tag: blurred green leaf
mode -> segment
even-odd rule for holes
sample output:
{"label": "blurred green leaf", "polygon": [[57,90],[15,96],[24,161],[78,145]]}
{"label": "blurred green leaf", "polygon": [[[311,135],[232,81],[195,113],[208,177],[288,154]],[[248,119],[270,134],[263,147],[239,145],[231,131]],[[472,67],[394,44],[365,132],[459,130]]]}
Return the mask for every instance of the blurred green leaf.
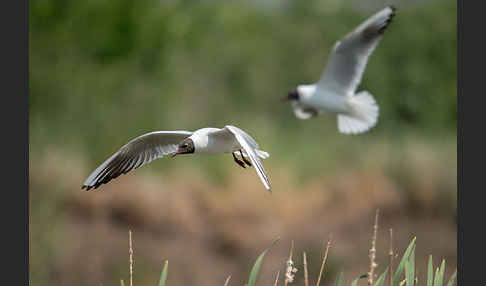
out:
{"label": "blurred green leaf", "polygon": [[380,276],[374,285],[377,286],[381,286],[383,285],[387,275],[388,270],[388,266],[387,268]]}
{"label": "blurred green leaf", "polygon": [[434,286],[439,286],[440,273],[439,268],[440,267],[437,267],[435,272],[434,281]]}
{"label": "blurred green leaf", "polygon": [[407,286],[414,286],[415,282],[415,246],[414,246],[407,262],[405,265],[405,269],[407,282]]}
{"label": "blurred green leaf", "polygon": [[416,237],[414,237],[407,248],[397,268],[392,281],[392,285],[398,285],[399,278],[403,271],[404,266],[405,268],[405,263],[407,262],[410,255],[415,246]]}
{"label": "blurred green leaf", "polygon": [[442,262],[439,270],[439,267],[436,272],[436,276],[434,286],[443,286],[443,282],[445,271],[445,260],[442,260]]}
{"label": "blurred green leaf", "polygon": [[409,260],[407,260],[407,261],[405,264],[405,269],[406,285],[409,286],[414,286],[414,278],[412,274],[413,274],[412,268],[411,264],[413,263]]}
{"label": "blurred green leaf", "polygon": [[168,260],[166,260],[164,264],[163,271],[162,269],[161,276],[159,282],[159,286],[166,286],[166,282],[168,273]]}
{"label": "blurred green leaf", "polygon": [[351,286],[357,286],[357,284],[360,279],[367,278],[368,276],[368,274],[363,274],[361,275],[352,282]]}
{"label": "blurred green leaf", "polygon": [[432,255],[429,256],[428,267],[427,282],[427,286],[433,286],[434,277],[433,266],[433,262]]}
{"label": "blurred green leaf", "polygon": [[340,272],[338,275],[336,282],[336,286],[344,286],[344,283],[343,272]]}
{"label": "blurred green leaf", "polygon": [[250,273],[250,274],[247,286],[253,286],[257,283],[256,282],[261,264],[266,253],[268,249],[261,253],[255,262]]}
{"label": "blurred green leaf", "polygon": [[455,282],[457,273],[457,268],[451,276],[447,284],[447,286],[453,286]]}

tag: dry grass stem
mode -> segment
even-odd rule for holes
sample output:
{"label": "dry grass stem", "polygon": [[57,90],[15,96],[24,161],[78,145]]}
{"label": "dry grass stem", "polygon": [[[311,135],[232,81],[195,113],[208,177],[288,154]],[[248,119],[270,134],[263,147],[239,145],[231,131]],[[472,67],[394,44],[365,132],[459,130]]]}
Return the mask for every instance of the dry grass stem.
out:
{"label": "dry grass stem", "polygon": [[229,275],[226,280],[224,284],[224,286],[228,286],[229,284],[230,278],[231,280],[231,275]]}
{"label": "dry grass stem", "polygon": [[294,264],[292,258],[293,254],[294,242],[292,239],[291,244],[290,252],[289,257],[289,258],[286,263],[286,269],[284,285],[286,286],[294,281],[294,276],[296,271],[297,273],[297,268],[294,267]]}
{"label": "dry grass stem", "polygon": [[389,257],[389,274],[390,272],[389,279],[389,286],[392,286],[393,276],[393,256],[394,256],[393,249],[393,231],[390,227],[389,231],[390,237],[390,242]]}
{"label": "dry grass stem", "polygon": [[275,280],[274,286],[277,286],[280,272],[279,270],[276,275]]}
{"label": "dry grass stem", "polygon": [[368,285],[373,285],[374,271],[377,265],[375,261],[376,255],[376,241],[377,237],[378,223],[379,209],[376,210],[376,211],[373,234],[371,244],[371,249],[369,250],[370,266],[370,270],[368,274]]}
{"label": "dry grass stem", "polygon": [[129,272],[130,276],[129,285],[132,286],[133,286],[133,266],[134,262],[133,257],[132,238],[132,233],[130,229],[129,231]]}
{"label": "dry grass stem", "polygon": [[331,233],[329,236],[329,237],[325,250],[323,257],[319,274],[317,281],[316,286],[319,286],[320,284],[320,283],[324,268],[327,258],[329,249],[331,245],[332,235]]}
{"label": "dry grass stem", "polygon": [[308,276],[307,261],[306,254],[307,253],[303,252],[303,259],[304,275],[304,284],[305,286],[309,286]]}

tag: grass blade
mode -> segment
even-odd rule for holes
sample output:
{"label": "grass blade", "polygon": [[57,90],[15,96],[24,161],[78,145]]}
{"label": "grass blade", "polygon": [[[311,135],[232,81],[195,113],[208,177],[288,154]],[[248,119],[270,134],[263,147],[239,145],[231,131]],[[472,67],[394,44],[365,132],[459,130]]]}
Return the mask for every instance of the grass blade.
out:
{"label": "grass blade", "polygon": [[447,286],[453,286],[456,278],[457,272],[457,268],[454,273],[452,275],[447,284]]}
{"label": "grass blade", "polygon": [[280,271],[278,271],[275,278],[274,286],[277,286],[279,277]]}
{"label": "grass blade", "polygon": [[226,280],[224,284],[224,286],[228,286],[229,284],[230,278],[231,280],[231,275],[229,275]]}
{"label": "grass blade", "polygon": [[405,265],[408,266],[409,269],[406,268],[406,273],[408,272],[407,279],[407,286],[412,286],[414,285],[415,273],[415,245],[409,257],[408,262],[409,263]]}
{"label": "grass blade", "polygon": [[433,274],[434,276],[433,269],[433,262],[432,255],[430,255],[429,258],[428,267],[427,282],[427,286],[433,286]]}
{"label": "grass blade", "polygon": [[373,285],[374,273],[374,269],[376,268],[377,264],[375,263],[376,253],[376,245],[377,235],[378,225],[379,209],[376,209],[375,219],[373,229],[373,233],[371,241],[371,247],[369,251],[370,265],[370,270],[368,273],[368,285]]}
{"label": "grass blade", "polygon": [[398,266],[393,278],[393,282],[392,286],[398,285],[399,281],[399,278],[403,271],[406,261],[408,261],[408,258],[411,252],[415,245],[416,238],[415,236],[407,248],[400,262],[399,266]]}
{"label": "grass blade", "polygon": [[287,286],[288,284],[293,282],[294,276],[294,266],[292,258],[293,256],[294,241],[292,239],[291,244],[290,251],[288,260],[286,262],[286,270],[285,275],[284,286]]}
{"label": "grass blade", "polygon": [[387,268],[384,273],[382,273],[374,285],[377,286],[381,286],[383,285],[387,275],[388,269],[389,268]]}
{"label": "grass blade", "polygon": [[340,272],[338,275],[336,282],[336,286],[344,286],[344,283],[343,272]]}
{"label": "grass blade", "polygon": [[368,278],[368,274],[363,274],[357,278],[352,282],[351,286],[357,286],[357,284],[359,280],[364,278]]}
{"label": "grass blade", "polygon": [[434,286],[442,286],[443,284],[445,268],[445,260],[442,260],[442,261],[439,272],[438,273],[438,278],[436,279],[437,285]]}
{"label": "grass blade", "polygon": [[392,286],[392,282],[393,278],[392,273],[393,275],[393,260],[394,256],[393,247],[393,231],[390,227],[389,231],[390,237],[390,241],[389,256],[389,272],[390,270],[389,286]]}
{"label": "grass blade", "polygon": [[123,286],[124,286],[124,281],[122,278],[120,281],[120,285]]}
{"label": "grass blade", "polygon": [[165,286],[166,284],[167,277],[168,271],[168,260],[166,260],[164,264],[163,271],[162,269],[160,280],[159,282],[159,286]]}
{"label": "grass blade", "polygon": [[319,273],[319,277],[318,275],[316,286],[319,286],[323,273],[324,268],[327,258],[330,246],[331,246],[331,243],[332,235],[329,235],[329,237],[325,250],[324,255],[322,259],[321,267]]}
{"label": "grass blade", "polygon": [[250,273],[249,280],[247,285],[250,286],[254,286],[256,283],[257,278],[259,271],[263,258],[266,253],[268,249],[267,249],[259,255],[259,256],[255,262],[255,263]]}
{"label": "grass blade", "polygon": [[439,277],[439,268],[440,267],[436,268],[434,279],[434,286],[435,286],[439,285],[438,281]]}
{"label": "grass blade", "polygon": [[306,254],[307,253],[303,252],[303,258],[304,274],[304,284],[305,286],[309,286],[308,274],[307,261]]}
{"label": "grass blade", "polygon": [[129,232],[129,275],[130,273],[129,280],[129,285],[132,286],[133,286],[133,266],[134,262],[133,257],[132,237],[132,233],[130,229]]}
{"label": "grass blade", "polygon": [[412,270],[411,261],[407,261],[405,265],[405,270],[406,282],[406,286],[413,286],[414,284],[413,272]]}

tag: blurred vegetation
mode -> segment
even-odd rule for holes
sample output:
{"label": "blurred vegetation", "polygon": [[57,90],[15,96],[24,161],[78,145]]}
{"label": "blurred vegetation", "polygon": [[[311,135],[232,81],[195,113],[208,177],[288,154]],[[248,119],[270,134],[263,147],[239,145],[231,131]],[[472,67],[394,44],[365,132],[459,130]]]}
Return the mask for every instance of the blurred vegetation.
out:
{"label": "blurred vegetation", "polygon": [[[366,89],[375,95],[380,107],[379,123],[370,133],[359,136],[347,136],[338,134],[334,117],[323,117],[308,121],[296,120],[289,105],[277,101],[296,85],[318,80],[334,42],[375,11],[357,11],[348,3],[335,8],[335,1],[289,1],[270,10],[267,6],[241,1],[208,1],[100,0],[76,1],[54,0],[44,1],[32,0],[30,11],[31,62],[30,77],[30,130],[31,150],[34,156],[49,145],[80,151],[90,158],[93,167],[130,139],[152,130],[195,129],[207,126],[221,127],[227,124],[234,124],[248,131],[272,154],[271,158],[302,169],[300,176],[310,172],[306,167],[312,160],[329,162],[322,167],[336,168],[347,157],[357,159],[368,145],[377,141],[400,144],[404,137],[414,134],[421,139],[441,143],[456,136],[456,7],[454,2],[435,2],[422,5],[398,6],[397,16],[370,60],[359,90]],[[214,164],[213,171],[224,172]],[[208,161],[196,160],[207,166]],[[159,164],[164,169],[171,164]],[[334,8],[326,11],[326,4]]]}

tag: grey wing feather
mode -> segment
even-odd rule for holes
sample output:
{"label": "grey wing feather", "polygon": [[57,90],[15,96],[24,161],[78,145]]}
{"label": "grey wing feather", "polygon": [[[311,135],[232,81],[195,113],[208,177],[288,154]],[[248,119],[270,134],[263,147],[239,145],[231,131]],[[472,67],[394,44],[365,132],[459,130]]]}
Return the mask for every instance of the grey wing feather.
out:
{"label": "grey wing feather", "polygon": [[388,26],[395,14],[396,9],[392,6],[389,6],[370,17],[349,34],[335,44],[320,80],[317,85],[318,89],[327,89],[345,95],[353,94],[360,82],[369,57],[374,50],[381,39],[384,31]]}
{"label": "grey wing feather", "polygon": [[233,135],[244,150],[244,151],[250,159],[250,160],[266,189],[270,191],[271,187],[269,181],[262,164],[257,154],[259,150],[255,149],[258,148],[258,145],[250,136],[240,129],[234,126],[226,126],[221,130],[225,131],[225,130],[229,131]]}
{"label": "grey wing feather", "polygon": [[88,191],[92,188],[98,188],[101,184],[105,184],[121,175],[149,163],[154,160],[177,151],[177,145],[184,139],[191,136],[192,132],[186,131],[157,131],[142,135],[132,140],[122,147],[105,161],[94,171],[90,175],[83,184],[82,189],[86,188]]}

